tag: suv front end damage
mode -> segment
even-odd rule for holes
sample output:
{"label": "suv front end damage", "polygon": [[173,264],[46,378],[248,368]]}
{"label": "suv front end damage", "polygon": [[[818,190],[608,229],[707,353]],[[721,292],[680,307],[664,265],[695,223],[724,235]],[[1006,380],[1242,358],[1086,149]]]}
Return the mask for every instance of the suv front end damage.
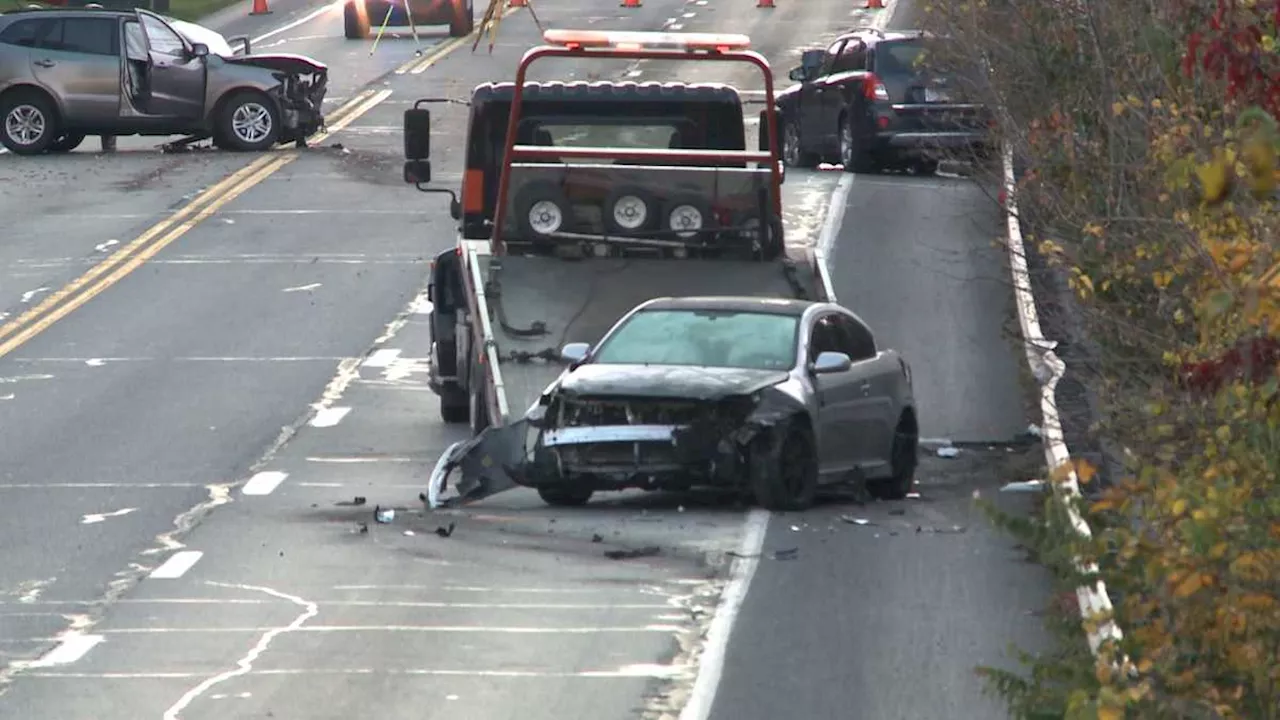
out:
{"label": "suv front end damage", "polygon": [[309,137],[324,128],[323,103],[327,91],[328,73],[327,66],[313,59],[294,54],[264,54],[223,58],[227,63],[258,67],[269,71],[279,83],[271,91],[280,108],[282,129],[279,142],[304,142]]}
{"label": "suv front end damage", "polygon": [[[440,457],[429,483],[428,502],[431,507],[472,502],[514,487],[610,491],[629,489],[685,491],[695,486],[746,489],[748,462],[756,439],[795,414],[804,412],[804,404],[785,389],[785,382],[746,394],[694,399],[643,396],[578,396],[552,388],[522,420],[503,427],[489,428],[469,441],[455,443]],[[462,478],[457,484],[458,496],[446,504],[439,499],[453,470],[461,470]]]}

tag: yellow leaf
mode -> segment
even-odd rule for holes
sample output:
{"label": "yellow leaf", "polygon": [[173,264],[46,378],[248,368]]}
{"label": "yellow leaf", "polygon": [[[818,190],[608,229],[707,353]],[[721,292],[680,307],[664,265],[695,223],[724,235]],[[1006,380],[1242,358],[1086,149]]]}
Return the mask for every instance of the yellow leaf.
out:
{"label": "yellow leaf", "polygon": [[1078,481],[1082,484],[1086,484],[1090,482],[1096,474],[1095,468],[1087,460],[1076,460],[1075,465],[1075,469]]}
{"label": "yellow leaf", "polygon": [[1174,592],[1175,597],[1180,598],[1186,598],[1198,591],[1202,586],[1202,578],[1200,574],[1193,572],[1186,577],[1176,588]]}
{"label": "yellow leaf", "polygon": [[1205,203],[1211,205],[1216,204],[1224,200],[1231,190],[1232,178],[1229,170],[1230,166],[1224,152],[1220,149],[1215,149],[1213,159],[1209,161],[1198,165],[1195,172],[1201,184],[1202,198]]}
{"label": "yellow leaf", "polygon": [[1241,609],[1257,611],[1270,610],[1276,607],[1277,603],[1276,599],[1272,596],[1259,593],[1251,593],[1245,595],[1239,599],[1238,604]]}
{"label": "yellow leaf", "polygon": [[1101,237],[1103,233],[1103,229],[1099,225],[1092,223],[1088,223],[1083,227],[1083,232],[1094,237]]}
{"label": "yellow leaf", "polygon": [[1152,276],[1153,284],[1159,289],[1165,289],[1171,284],[1173,277],[1173,273],[1168,271],[1155,271]]}
{"label": "yellow leaf", "polygon": [[1126,109],[1126,107],[1124,103],[1117,101],[1112,106],[1113,115],[1118,116],[1124,113]]}
{"label": "yellow leaf", "polygon": [[1210,557],[1214,559],[1220,559],[1224,557],[1229,547],[1228,543],[1223,542],[1216,545],[1210,550]]}
{"label": "yellow leaf", "polygon": [[1184,499],[1179,499],[1174,502],[1172,509],[1172,514],[1176,517],[1182,516],[1185,512],[1187,508],[1187,501]]}
{"label": "yellow leaf", "polygon": [[1098,513],[1116,509],[1117,505],[1113,499],[1104,499],[1093,503],[1090,507],[1090,513]]}

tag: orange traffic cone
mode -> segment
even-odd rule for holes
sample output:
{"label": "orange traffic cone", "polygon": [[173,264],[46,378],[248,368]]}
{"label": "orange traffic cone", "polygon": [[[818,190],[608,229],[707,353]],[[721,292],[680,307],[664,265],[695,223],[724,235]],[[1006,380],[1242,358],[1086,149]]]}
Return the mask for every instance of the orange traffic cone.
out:
{"label": "orange traffic cone", "polygon": [[774,8],[775,4],[774,0],[758,0],[757,8]]}
{"label": "orange traffic cone", "polygon": [[267,0],[253,0],[252,9],[250,13],[251,16],[266,15],[273,13],[268,7]]}
{"label": "orange traffic cone", "polygon": [[626,7],[630,8],[641,7],[641,0],[622,0],[620,7]]}
{"label": "orange traffic cone", "polygon": [[865,9],[884,9],[885,7],[883,0],[868,0],[866,6],[865,4]]}

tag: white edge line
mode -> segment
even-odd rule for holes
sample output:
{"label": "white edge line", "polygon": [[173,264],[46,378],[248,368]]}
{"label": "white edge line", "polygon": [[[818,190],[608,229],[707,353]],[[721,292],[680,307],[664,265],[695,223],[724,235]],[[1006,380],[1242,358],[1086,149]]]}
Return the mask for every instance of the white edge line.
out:
{"label": "white edge line", "polygon": [[308,424],[313,427],[322,428],[336,426],[351,411],[351,407],[328,407],[320,409]]}
{"label": "white edge line", "polygon": [[[286,32],[304,24],[337,7],[339,7],[340,3],[329,3],[309,13],[298,19],[253,38],[250,41],[251,45],[255,45],[260,42],[279,34]],[[237,55],[241,54],[238,50]]]}
{"label": "white edge line", "polygon": [[200,551],[180,551],[171,556],[162,564],[150,573],[149,579],[176,579],[181,577],[199,561],[204,553]]}
{"label": "white edge line", "polygon": [[702,720],[709,717],[722,675],[731,633],[759,563],[758,559],[764,544],[771,512],[760,509],[754,509],[748,513],[744,526],[744,533],[736,559],[731,568],[730,577],[709,627],[701,656],[698,661],[697,677],[688,699],[679,716],[679,720]]}
{"label": "white edge line", "polygon": [[241,491],[243,495],[259,496],[270,494],[288,477],[288,473],[280,471],[262,471],[255,474],[243,487]]}
{"label": "white edge line", "polygon": [[[1003,171],[1010,263],[1015,296],[1028,364],[1036,378],[1047,376],[1041,389],[1042,432],[1047,466],[1053,470],[1070,462],[1055,396],[1056,386],[1066,371],[1065,363],[1053,352],[1056,342],[1050,341],[1043,335],[1033,294],[1026,259],[1026,247],[1021,230],[1016,200],[1016,185],[1012,150],[1007,144],[1003,151]],[[1099,578],[1093,586],[1083,585],[1076,589],[1078,603],[1091,650],[1096,656],[1107,640],[1118,643],[1124,635],[1112,618],[1113,606],[1104,582]],[[1076,473],[1072,468],[1064,481],[1054,484],[1071,501],[1062,503],[1074,528],[1084,538],[1092,537],[1092,531],[1075,506],[1075,501],[1082,498]],[[1074,561],[1080,573],[1095,575],[1099,571],[1095,563],[1083,563],[1077,556]],[[1092,629],[1088,628],[1097,617],[1106,617],[1107,621]]]}
{"label": "white edge line", "polygon": [[370,354],[361,365],[367,368],[384,368],[388,367],[398,359],[402,352],[400,349],[382,348]]}
{"label": "white edge line", "polygon": [[27,668],[40,668],[71,664],[80,659],[105,638],[101,635],[87,635],[74,632],[64,635],[57,646],[41,657],[25,666]]}

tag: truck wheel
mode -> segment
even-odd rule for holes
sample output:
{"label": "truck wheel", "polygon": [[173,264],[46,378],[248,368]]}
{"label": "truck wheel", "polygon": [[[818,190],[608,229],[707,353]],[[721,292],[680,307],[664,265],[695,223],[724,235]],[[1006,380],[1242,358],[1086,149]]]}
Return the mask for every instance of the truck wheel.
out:
{"label": "truck wheel", "polygon": [[750,485],[757,502],[762,508],[772,511],[801,511],[809,508],[815,500],[818,484],[818,468],[816,446],[811,432],[806,427],[793,425],[777,440],[767,436],[758,439],[752,449],[749,472]]}
{"label": "truck wheel", "polygon": [[713,217],[710,207],[702,199],[692,196],[684,196],[670,199],[664,204],[662,218],[663,229],[674,232],[680,239],[691,240],[697,237],[700,231],[708,229]]}
{"label": "truck wheel", "polygon": [[465,393],[455,385],[446,385],[440,397],[440,414],[443,421],[448,424],[456,424],[465,423],[470,420],[470,408],[469,395]]}
{"label": "truck wheel", "polygon": [[514,206],[518,231],[524,236],[545,242],[555,233],[566,229],[570,222],[571,212],[569,203],[563,191],[554,183],[546,182],[537,182],[523,188],[515,197]]}
{"label": "truck wheel", "polygon": [[367,39],[371,30],[370,21],[365,6],[357,1],[349,1],[344,4],[344,35],[346,39]]}
{"label": "truck wheel", "polygon": [[234,93],[223,105],[215,120],[216,126],[214,136],[220,143],[221,148],[234,151],[265,151],[275,145],[281,135],[280,114],[276,107],[275,102],[259,91],[243,90]]}
{"label": "truck wheel", "polygon": [[587,489],[571,487],[542,487],[537,489],[540,497],[547,505],[563,507],[577,507],[585,505],[593,495],[594,491]]}
{"label": "truck wheel", "polygon": [[645,230],[653,226],[658,214],[658,207],[652,195],[643,189],[634,187],[620,187],[608,194],[601,209],[605,229],[609,234],[624,235]]}
{"label": "truck wheel", "polygon": [[895,432],[891,453],[892,477],[868,482],[868,489],[875,497],[887,500],[903,500],[913,487],[915,470],[918,464],[918,434],[905,418],[899,424]]}
{"label": "truck wheel", "polygon": [[870,173],[876,170],[874,160],[864,143],[858,135],[853,118],[848,114],[841,116],[839,132],[840,159],[845,172],[856,173]]}
{"label": "truck wheel", "polygon": [[10,92],[0,105],[0,142],[16,155],[38,155],[49,149],[61,135],[58,127],[59,123],[53,103],[42,93],[34,91]]}
{"label": "truck wheel", "polygon": [[449,33],[451,37],[463,37],[471,34],[474,28],[473,9],[472,4],[469,0],[462,9],[460,15],[455,15],[450,23]]}

